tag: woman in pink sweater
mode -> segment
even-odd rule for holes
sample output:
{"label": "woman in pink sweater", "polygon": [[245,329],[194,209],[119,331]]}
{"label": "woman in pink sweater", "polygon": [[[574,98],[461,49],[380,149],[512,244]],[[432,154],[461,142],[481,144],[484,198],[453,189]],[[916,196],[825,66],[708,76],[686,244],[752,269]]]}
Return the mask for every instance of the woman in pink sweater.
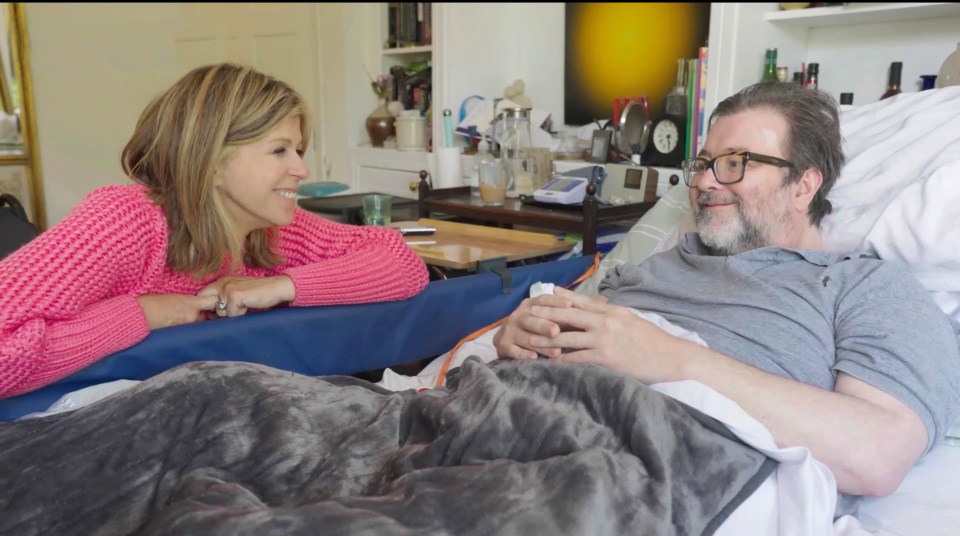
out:
{"label": "woman in pink sweater", "polygon": [[150,330],[285,305],[300,306],[402,300],[419,293],[429,280],[424,263],[407,247],[398,231],[388,228],[338,224],[296,208],[296,190],[309,173],[302,156],[313,127],[303,99],[286,84],[247,67],[221,64],[195,69],[147,106],[121,156],[123,169],[135,184],[104,186],[89,194],[65,219],[0,262],[0,399],[37,389],[144,339]]}

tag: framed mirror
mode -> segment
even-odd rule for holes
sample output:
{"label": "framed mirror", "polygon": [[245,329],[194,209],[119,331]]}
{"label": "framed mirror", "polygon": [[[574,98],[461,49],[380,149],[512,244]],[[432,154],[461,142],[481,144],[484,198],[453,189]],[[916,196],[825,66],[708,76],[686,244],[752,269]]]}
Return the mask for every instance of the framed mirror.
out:
{"label": "framed mirror", "polygon": [[0,87],[0,193],[9,193],[15,196],[26,209],[30,220],[41,229],[46,229],[46,218],[36,131],[31,77],[29,63],[29,43],[26,32],[24,3],[0,3]]}

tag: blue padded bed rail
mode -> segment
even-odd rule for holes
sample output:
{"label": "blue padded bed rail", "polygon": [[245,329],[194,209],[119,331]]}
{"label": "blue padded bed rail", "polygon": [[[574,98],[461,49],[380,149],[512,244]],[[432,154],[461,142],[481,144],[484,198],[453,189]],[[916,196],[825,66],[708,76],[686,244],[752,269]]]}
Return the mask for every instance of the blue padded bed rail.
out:
{"label": "blue padded bed rail", "polygon": [[44,388],[0,401],[0,421],[13,420],[31,412],[43,411],[64,394],[97,384],[122,379],[143,380],[187,362],[206,360],[222,361],[229,360],[253,362],[307,375],[349,374],[388,367],[438,355],[448,351],[466,335],[509,314],[526,296],[531,284],[540,281],[566,286],[588,270],[593,260],[590,256],[508,269],[513,279],[512,291],[502,294],[500,276],[494,273],[482,273],[430,283],[421,294],[404,301],[369,304],[277,309],[234,318],[222,319],[155,330],[137,345],[109,356]]}

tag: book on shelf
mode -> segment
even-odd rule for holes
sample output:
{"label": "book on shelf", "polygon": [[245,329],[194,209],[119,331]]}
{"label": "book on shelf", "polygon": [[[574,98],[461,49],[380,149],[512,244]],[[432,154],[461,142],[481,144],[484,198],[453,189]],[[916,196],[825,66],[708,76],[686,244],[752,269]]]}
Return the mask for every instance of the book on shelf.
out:
{"label": "book on shelf", "polygon": [[685,145],[685,158],[692,158],[697,155],[705,140],[706,125],[705,121],[706,87],[707,83],[708,47],[700,47],[698,51],[698,57],[688,60],[687,98],[686,138]]}
{"label": "book on shelf", "polygon": [[399,17],[398,13],[399,9],[399,2],[389,2],[387,9],[387,39],[383,46],[386,49],[393,48],[397,46],[398,27]]}
{"label": "book on shelf", "polygon": [[388,35],[385,48],[401,48],[428,45],[432,43],[432,3],[426,2],[409,3],[405,2],[390,2],[387,7],[388,27]]}
{"label": "book on shelf", "polygon": [[684,159],[691,158],[691,148],[693,140],[695,110],[694,110],[697,99],[695,97],[695,88],[697,68],[697,59],[690,59],[686,62],[687,74],[687,101],[686,120],[684,142]]}
{"label": "book on shelf", "polygon": [[422,17],[420,37],[420,41],[422,45],[432,45],[432,3],[429,2],[421,3],[423,7],[422,12]]}
{"label": "book on shelf", "polygon": [[695,142],[693,145],[693,156],[697,155],[705,142],[706,132],[705,116],[706,98],[706,91],[708,79],[708,48],[704,46],[699,48],[699,56],[697,81],[698,89],[698,99],[696,108],[697,116],[697,122],[695,132]]}

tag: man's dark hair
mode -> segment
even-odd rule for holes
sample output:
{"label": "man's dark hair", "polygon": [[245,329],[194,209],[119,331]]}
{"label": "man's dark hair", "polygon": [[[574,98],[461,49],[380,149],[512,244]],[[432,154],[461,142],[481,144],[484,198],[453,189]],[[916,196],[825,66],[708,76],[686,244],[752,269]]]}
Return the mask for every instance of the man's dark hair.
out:
{"label": "man's dark hair", "polygon": [[808,215],[812,224],[818,227],[823,217],[832,212],[832,206],[827,197],[838,177],[845,162],[842,146],[838,104],[830,95],[820,90],[803,88],[799,84],[779,82],[764,82],[749,86],[719,103],[712,113],[708,124],[712,126],[718,118],[756,109],[770,109],[783,115],[789,124],[785,148],[781,148],[785,157],[797,167],[787,178],[787,184],[797,181],[805,170],[813,168],[821,172],[823,180],[808,209]]}

